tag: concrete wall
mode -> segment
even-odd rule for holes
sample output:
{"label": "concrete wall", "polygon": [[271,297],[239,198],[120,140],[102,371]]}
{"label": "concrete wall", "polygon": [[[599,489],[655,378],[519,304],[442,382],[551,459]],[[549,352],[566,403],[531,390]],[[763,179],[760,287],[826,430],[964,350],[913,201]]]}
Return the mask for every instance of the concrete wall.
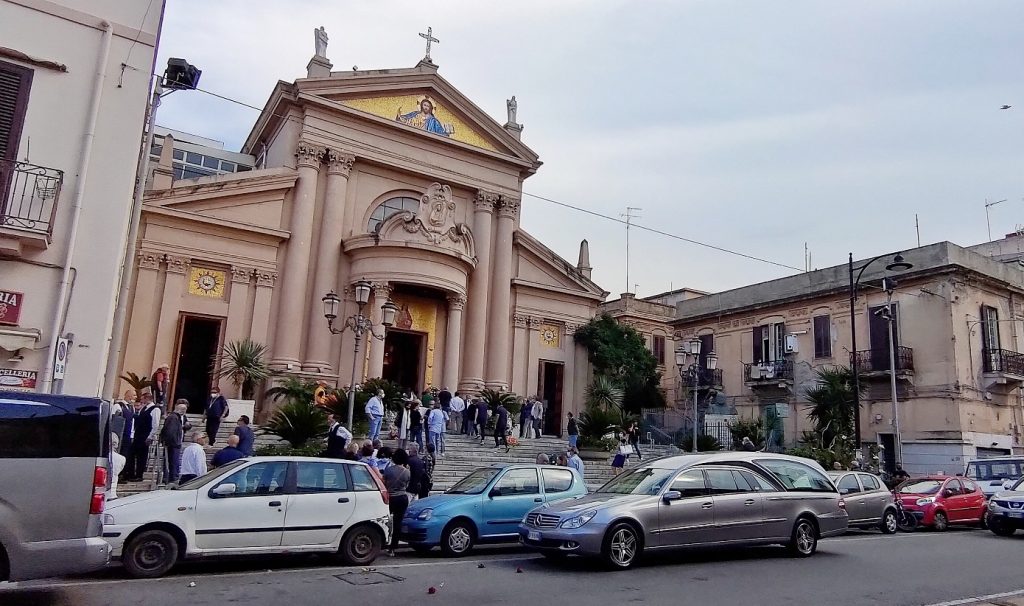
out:
{"label": "concrete wall", "polygon": [[106,61],[106,77],[101,83],[100,105],[83,194],[77,245],[71,253],[73,282],[63,332],[75,334],[62,391],[90,397],[100,394],[139,151],[157,34],[164,7],[164,1],[132,0],[67,0],[52,2],[22,0],[15,2],[0,1],[0,37],[4,46],[34,58],[67,65],[67,73],[5,57],[0,59],[33,69],[28,109],[17,158],[65,172],[53,225],[52,242],[47,249],[25,249],[20,257],[0,259],[0,289],[25,292],[25,305],[19,328],[40,330],[40,338],[32,350],[22,350],[22,362],[8,362],[9,355],[0,356],[0,367],[39,372],[40,382],[50,352],[51,322],[60,307],[56,300],[63,261],[67,252],[74,194],[77,187],[90,101],[95,86],[103,36],[102,20],[110,21],[115,31]]}

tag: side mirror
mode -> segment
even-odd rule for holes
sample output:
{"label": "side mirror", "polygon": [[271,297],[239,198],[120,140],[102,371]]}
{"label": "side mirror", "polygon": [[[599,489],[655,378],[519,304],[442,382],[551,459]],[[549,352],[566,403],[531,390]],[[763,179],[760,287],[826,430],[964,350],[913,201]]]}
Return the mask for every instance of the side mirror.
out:
{"label": "side mirror", "polygon": [[682,492],[675,490],[668,490],[663,496],[663,500],[666,504],[672,501],[679,500],[682,498]]}
{"label": "side mirror", "polygon": [[488,494],[488,497],[493,499],[495,497],[502,496],[502,492],[500,488],[496,487],[490,490]]}
{"label": "side mirror", "polygon": [[217,486],[211,490],[211,495],[216,497],[220,497],[229,496],[235,494],[237,488],[235,484],[231,483],[225,483]]}
{"label": "side mirror", "polygon": [[848,488],[842,488],[838,490],[841,495],[846,495],[850,493],[850,489]]}

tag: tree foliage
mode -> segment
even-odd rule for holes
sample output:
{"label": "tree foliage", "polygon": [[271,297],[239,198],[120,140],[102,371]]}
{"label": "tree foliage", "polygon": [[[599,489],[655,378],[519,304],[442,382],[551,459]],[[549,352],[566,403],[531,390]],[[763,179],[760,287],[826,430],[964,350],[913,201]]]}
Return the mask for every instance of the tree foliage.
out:
{"label": "tree foliage", "polygon": [[852,386],[852,372],[846,367],[824,367],[816,370],[816,385],[806,391],[806,396],[811,405],[806,416],[814,423],[814,433],[817,439],[817,446],[825,448],[833,448],[839,440],[844,440],[853,434],[854,396]]}
{"label": "tree foliage", "polygon": [[657,361],[646,345],[642,335],[634,329],[619,323],[608,314],[592,319],[587,325],[577,330],[574,336],[575,342],[585,347],[596,374],[613,380],[624,389],[623,407],[630,412],[638,412],[643,408],[665,407],[665,398],[660,386],[661,376],[657,369]]}

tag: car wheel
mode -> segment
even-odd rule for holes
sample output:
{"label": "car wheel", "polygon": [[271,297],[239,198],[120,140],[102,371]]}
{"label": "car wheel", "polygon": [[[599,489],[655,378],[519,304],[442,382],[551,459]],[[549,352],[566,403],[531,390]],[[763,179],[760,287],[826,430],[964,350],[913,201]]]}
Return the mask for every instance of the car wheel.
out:
{"label": "car wheel", "polygon": [[792,532],[791,539],[788,547],[792,555],[799,557],[808,557],[812,555],[816,552],[817,544],[817,530],[813,522],[808,518],[804,517],[798,519]]}
{"label": "car wheel", "polygon": [[988,522],[988,526],[991,531],[998,536],[1007,537],[1012,536],[1015,532],[1015,528],[998,519],[990,519]]}
{"label": "car wheel", "polygon": [[606,536],[602,556],[606,564],[613,569],[620,570],[628,569],[633,565],[640,554],[641,548],[638,533],[634,527],[626,523],[619,523],[612,527]]}
{"label": "car wheel", "polygon": [[892,534],[896,533],[898,526],[896,514],[893,510],[887,510],[883,515],[880,527],[881,531],[885,534]]}
{"label": "car wheel", "polygon": [[452,523],[446,528],[442,534],[441,550],[446,557],[459,557],[469,553],[473,546],[474,542],[474,531],[466,521],[457,521]]}
{"label": "car wheel", "polygon": [[156,578],[164,575],[174,566],[178,558],[179,550],[178,543],[172,535],[162,530],[150,530],[141,532],[129,541],[122,554],[122,562],[129,575],[136,578]]}
{"label": "car wheel", "polygon": [[935,512],[933,520],[933,528],[935,531],[942,532],[948,530],[948,518],[946,514],[942,512]]}
{"label": "car wheel", "polygon": [[425,554],[429,553],[432,549],[431,545],[416,544],[412,544],[411,547],[415,553],[420,554]]}
{"label": "car wheel", "polygon": [[383,545],[383,537],[380,531],[369,526],[361,525],[349,530],[342,539],[339,549],[339,554],[343,562],[349,565],[364,565],[372,563],[379,555]]}

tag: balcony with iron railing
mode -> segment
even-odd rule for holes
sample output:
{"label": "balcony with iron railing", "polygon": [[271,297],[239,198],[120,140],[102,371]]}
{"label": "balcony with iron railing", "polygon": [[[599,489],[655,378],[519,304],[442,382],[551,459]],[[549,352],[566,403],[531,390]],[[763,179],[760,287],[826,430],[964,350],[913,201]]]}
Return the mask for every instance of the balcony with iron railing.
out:
{"label": "balcony with iron railing", "polygon": [[[890,358],[890,352],[887,348],[875,348],[868,350],[858,351],[852,356],[851,363],[856,364],[861,377],[868,378],[876,376],[888,376],[891,369]],[[914,374],[913,348],[902,346],[897,346],[894,351],[897,377]]]}
{"label": "balcony with iron railing", "polygon": [[[701,368],[698,371],[696,388],[701,389],[712,389],[721,390],[723,385],[723,370],[718,368],[712,369]],[[694,376],[688,373],[682,376],[683,385],[688,389],[694,389]]]}
{"label": "balcony with iron railing", "polygon": [[63,171],[23,162],[0,160],[0,252],[19,254],[22,246],[46,248],[50,243],[55,215],[63,181]]}
{"label": "balcony with iron railing", "polygon": [[984,349],[982,353],[983,361],[983,369],[985,373],[1001,375],[1019,382],[1024,382],[1024,354],[1010,350],[1000,349]]}
{"label": "balcony with iron railing", "polygon": [[744,383],[749,387],[768,386],[776,386],[782,383],[792,383],[794,376],[794,365],[792,360],[778,360],[772,361],[750,363],[744,364]]}

